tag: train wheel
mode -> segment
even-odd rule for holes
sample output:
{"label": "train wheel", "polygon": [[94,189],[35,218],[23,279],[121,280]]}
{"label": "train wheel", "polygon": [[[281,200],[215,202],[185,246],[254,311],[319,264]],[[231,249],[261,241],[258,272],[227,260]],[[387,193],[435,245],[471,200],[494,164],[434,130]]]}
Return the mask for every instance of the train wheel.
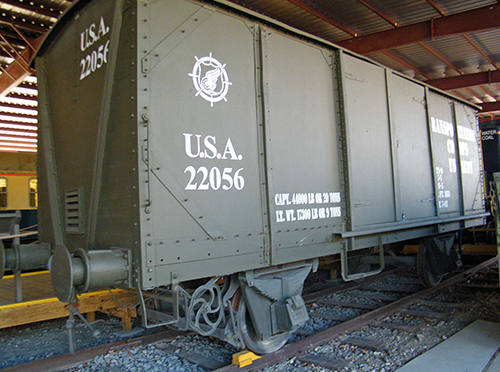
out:
{"label": "train wheel", "polygon": [[430,249],[428,241],[424,239],[420,244],[417,255],[417,272],[420,280],[422,284],[426,287],[432,287],[438,285],[441,281],[442,277],[438,276],[431,268],[429,249]]}
{"label": "train wheel", "polygon": [[235,295],[235,299],[237,311],[237,317],[243,341],[247,347],[258,354],[264,354],[271,353],[281,348],[287,342],[291,335],[290,331],[274,335],[264,340],[256,333],[254,326],[249,313],[246,308],[245,302],[240,291]]}
{"label": "train wheel", "polygon": [[417,256],[417,271],[420,279],[423,285],[428,287],[437,286],[445,275],[457,269],[461,263],[460,261],[459,248],[455,242],[455,234],[448,234],[439,236],[424,238],[420,244]]}

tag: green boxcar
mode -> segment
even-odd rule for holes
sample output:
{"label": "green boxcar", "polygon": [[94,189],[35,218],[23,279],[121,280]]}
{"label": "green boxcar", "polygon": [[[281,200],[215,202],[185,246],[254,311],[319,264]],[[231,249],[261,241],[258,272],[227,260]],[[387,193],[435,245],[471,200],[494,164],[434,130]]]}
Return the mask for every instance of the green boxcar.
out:
{"label": "green boxcar", "polygon": [[262,353],[277,350],[308,317],[301,295],[304,279],[320,257],[341,253],[344,279],[360,278],[368,273],[350,273],[347,263],[348,252],[376,246],[382,254],[384,244],[431,236],[447,252],[457,230],[483,224],[485,210],[476,107],[335,46],[273,22],[227,2],[80,0],[65,14],[46,39],[36,60],[39,91],[40,169],[40,239],[55,246],[52,270],[55,289],[61,301],[74,302],[76,293],[103,286],[121,285],[139,290],[144,323],[148,326],[167,324],[215,336]]}

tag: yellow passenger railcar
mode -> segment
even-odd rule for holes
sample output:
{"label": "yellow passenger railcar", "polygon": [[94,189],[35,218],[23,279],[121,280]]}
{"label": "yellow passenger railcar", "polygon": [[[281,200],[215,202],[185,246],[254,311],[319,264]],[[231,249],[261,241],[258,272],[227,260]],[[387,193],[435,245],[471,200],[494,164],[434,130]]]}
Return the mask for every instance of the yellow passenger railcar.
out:
{"label": "yellow passenger railcar", "polygon": [[9,235],[12,223],[8,221],[13,212],[17,211],[21,214],[20,228],[23,229],[37,224],[38,190],[38,185],[36,171],[36,167],[37,161],[36,154],[16,153],[0,153],[0,235]]}
{"label": "yellow passenger railcar", "polygon": [[38,205],[37,186],[37,178],[36,174],[29,173],[31,174],[0,173],[0,210],[36,210]]}

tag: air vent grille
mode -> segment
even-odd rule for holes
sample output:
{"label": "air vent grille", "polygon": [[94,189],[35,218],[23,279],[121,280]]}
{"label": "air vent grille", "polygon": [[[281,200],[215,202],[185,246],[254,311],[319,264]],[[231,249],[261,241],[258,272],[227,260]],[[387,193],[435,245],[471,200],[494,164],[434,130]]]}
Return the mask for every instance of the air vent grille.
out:
{"label": "air vent grille", "polygon": [[65,194],[65,212],[66,232],[74,234],[81,234],[84,232],[82,208],[83,204],[82,195],[81,189],[80,188],[76,190],[67,191]]}

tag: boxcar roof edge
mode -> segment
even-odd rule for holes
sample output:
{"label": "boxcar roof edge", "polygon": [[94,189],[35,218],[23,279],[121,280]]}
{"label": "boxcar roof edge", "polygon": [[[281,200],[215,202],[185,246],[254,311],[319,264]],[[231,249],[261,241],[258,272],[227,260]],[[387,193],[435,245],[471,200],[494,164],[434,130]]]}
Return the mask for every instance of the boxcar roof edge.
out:
{"label": "boxcar roof edge", "polygon": [[[475,104],[421,81],[394,70],[367,57],[359,54],[333,43],[262,14],[227,0],[187,0],[209,5],[216,4],[223,8],[227,11],[231,10],[244,17],[250,17],[256,20],[270,25],[287,32],[296,37],[302,37],[306,39],[320,44],[324,46],[337,49],[363,60],[386,69],[392,73],[408,80],[426,87],[430,90],[479,110],[481,110],[481,106]],[[70,22],[73,15],[95,0],[76,0],[73,5],[68,8],[45,37],[32,60],[31,64],[36,68],[36,58],[45,54],[50,47],[55,39],[64,28],[65,25]]]}
{"label": "boxcar roof edge", "polygon": [[54,39],[64,30],[64,26],[71,21],[73,15],[79,11],[94,0],[76,0],[70,7],[66,9],[50,31],[46,33],[45,37],[36,52],[31,61],[31,67],[36,67],[36,61],[37,57],[43,56],[45,54],[52,44]]}

